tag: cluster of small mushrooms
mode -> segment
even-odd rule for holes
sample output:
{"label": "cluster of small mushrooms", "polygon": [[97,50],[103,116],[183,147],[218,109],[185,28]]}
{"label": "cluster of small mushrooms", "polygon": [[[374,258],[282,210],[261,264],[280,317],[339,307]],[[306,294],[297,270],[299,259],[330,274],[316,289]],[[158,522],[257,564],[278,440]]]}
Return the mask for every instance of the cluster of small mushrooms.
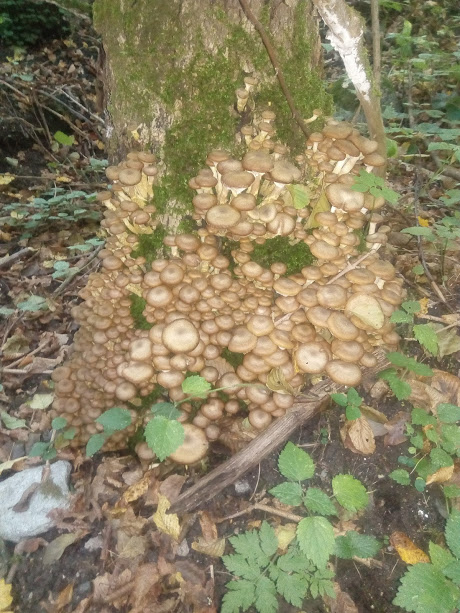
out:
{"label": "cluster of small mushrooms", "polygon": [[[91,275],[72,314],[80,326],[69,361],[53,371],[56,395],[52,414],[63,415],[78,434],[70,444],[78,447],[103,428],[94,419],[113,406],[126,406],[132,413],[132,426],[111,436],[105,448],[122,448],[144,418],[134,408],[159,385],[164,390],[163,399],[181,402],[185,397],[181,385],[189,372],[198,374],[217,388],[226,388],[224,396],[211,393],[196,410],[196,403],[182,402],[180,419],[186,429],[187,454],[176,452],[171,458],[189,464],[205,455],[209,441],[224,439],[230,423],[242,424],[258,433],[293,406],[296,393],[307,383],[327,375],[336,383],[354,387],[361,382],[363,368],[375,366],[374,347],[396,348],[399,338],[389,318],[404,298],[404,290],[392,264],[379,257],[378,248],[385,243],[388,229],[377,212],[384,200],[351,189],[355,174],[364,167],[368,171],[384,162],[375,152],[376,143],[359,135],[350,125],[329,119],[321,133],[311,134],[304,155],[291,162],[286,147],[273,141],[275,114],[269,109],[262,113],[257,123],[242,129],[242,139],[249,148],[241,160],[220,149],[209,152],[205,167],[188,183],[195,192],[193,216],[199,228],[195,234],[168,235],[163,242],[172,255],[167,259],[158,257],[148,266],[145,258],[132,256],[142,234],[153,234],[157,222],[152,201],[157,168],[153,154],[132,152],[119,166],[106,169],[112,188],[98,196],[107,208],[103,225],[109,237],[101,254],[102,269]],[[270,240],[281,235],[292,244],[302,241],[308,245],[316,262],[288,275],[285,262],[273,261],[268,269],[252,259],[255,243],[270,248]],[[291,188],[313,178],[330,204],[330,209],[312,213],[312,207],[296,208]],[[133,294],[146,301],[143,315],[151,329],[137,329],[131,311]],[[238,108],[248,103],[254,84],[250,77],[245,89],[237,90]],[[222,243],[230,238],[236,246],[227,257],[222,252]],[[144,442],[136,446],[141,458],[154,456]],[[357,251],[364,232],[367,251]],[[235,367],[230,364],[232,354],[241,362]]]}

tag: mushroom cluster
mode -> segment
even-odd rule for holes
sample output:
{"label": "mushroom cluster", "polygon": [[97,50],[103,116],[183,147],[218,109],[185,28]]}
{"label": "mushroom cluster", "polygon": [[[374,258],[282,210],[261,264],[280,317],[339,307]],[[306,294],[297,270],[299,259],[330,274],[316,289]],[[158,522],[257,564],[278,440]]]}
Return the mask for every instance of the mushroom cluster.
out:
{"label": "mushroom cluster", "polygon": [[[168,258],[156,257],[148,266],[144,257],[132,257],[140,235],[152,233],[155,227],[151,197],[156,174],[155,158],[151,154],[131,153],[121,165],[106,169],[113,188],[98,197],[107,207],[103,226],[108,235],[100,272],[92,275],[81,295],[84,301],[72,312],[80,326],[69,363],[55,370],[56,394],[53,411],[64,415],[79,434],[71,444],[80,445],[101,428],[93,420],[111,406],[128,406],[133,416],[131,430],[114,434],[106,447],[122,447],[140,419],[134,407],[160,385],[164,397],[176,402],[186,399],[181,386],[188,372],[197,373],[217,388],[225,388],[225,395],[211,393],[196,410],[196,403],[182,402],[180,419],[192,433],[200,429],[203,450],[209,440],[224,439],[229,419],[247,414],[250,427],[259,432],[293,405],[296,393],[307,382],[326,375],[339,384],[354,386],[361,382],[362,369],[375,365],[374,347],[396,348],[399,339],[389,318],[405,296],[402,284],[390,262],[380,259],[378,249],[386,240],[387,229],[377,211],[384,200],[350,189],[357,169],[380,165],[373,141],[363,138],[349,125],[329,120],[322,132],[312,134],[307,144],[307,155],[292,163],[285,146],[273,141],[275,113],[269,108],[261,114],[256,126],[243,126],[242,133],[249,150],[240,160],[221,150],[210,151],[205,167],[188,184],[197,192],[193,198],[193,216],[199,226],[195,234],[166,235],[164,243],[172,255]],[[287,244],[306,243],[316,261],[288,275],[286,263],[275,260],[265,267],[254,260],[255,245],[262,245],[270,254],[270,240],[285,236]],[[313,173],[330,210],[296,207],[292,194]],[[143,317],[151,329],[136,329],[131,310],[133,294],[143,301]],[[237,93],[240,106],[250,100],[251,83]],[[222,247],[226,240],[235,241],[224,256]],[[144,443],[139,446],[140,453],[150,455]],[[367,249],[363,254],[358,250],[364,239]]]}

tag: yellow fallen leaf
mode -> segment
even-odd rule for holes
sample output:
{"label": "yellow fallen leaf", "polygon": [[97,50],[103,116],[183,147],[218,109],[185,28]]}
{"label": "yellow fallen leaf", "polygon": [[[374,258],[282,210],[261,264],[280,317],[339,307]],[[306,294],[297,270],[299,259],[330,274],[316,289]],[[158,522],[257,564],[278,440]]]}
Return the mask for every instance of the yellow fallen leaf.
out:
{"label": "yellow fallen leaf", "polygon": [[202,537],[198,537],[196,541],[192,542],[191,545],[192,549],[200,553],[214,557],[219,558],[224,554],[225,546],[225,539],[223,538],[212,541],[207,541]]}
{"label": "yellow fallen leaf", "polygon": [[7,185],[12,182],[15,178],[15,176],[10,173],[3,173],[5,174],[0,174],[0,185]]}
{"label": "yellow fallen leaf", "polygon": [[443,483],[449,480],[453,476],[454,470],[454,466],[453,464],[447,467],[443,467],[439,469],[435,472],[429,475],[426,480],[427,485],[434,483]]}
{"label": "yellow fallen leaf", "polygon": [[420,226],[423,227],[429,227],[429,220],[420,216],[417,217]]}
{"label": "yellow fallen leaf", "polygon": [[22,460],[27,459],[28,456],[24,456],[11,460],[10,460],[0,464],[0,473],[1,475],[3,471],[11,469],[14,464]]}
{"label": "yellow fallen leaf", "polygon": [[419,300],[420,308],[421,306],[420,314],[422,314],[424,315],[428,313],[428,309],[429,299],[427,298],[422,298]]}
{"label": "yellow fallen leaf", "polygon": [[401,532],[393,532],[390,538],[390,542],[397,552],[403,562],[408,564],[429,563],[430,559],[426,553],[415,545],[411,539],[405,534]]}
{"label": "yellow fallen leaf", "polygon": [[131,502],[136,501],[146,493],[149,487],[151,480],[151,475],[147,473],[147,474],[138,481],[129,487],[124,493],[120,500],[116,504],[117,507],[121,506],[125,506]]}
{"label": "yellow fallen leaf", "polygon": [[278,549],[283,552],[286,552],[290,543],[295,539],[297,526],[298,525],[291,523],[283,525],[275,527],[275,532],[278,544]]}
{"label": "yellow fallen leaf", "polygon": [[57,176],[55,180],[58,182],[65,183],[69,183],[73,180],[72,179],[66,176],[60,175],[61,176]]}
{"label": "yellow fallen leaf", "polygon": [[153,516],[153,520],[159,531],[169,535],[175,540],[178,541],[181,530],[178,517],[176,514],[166,514],[171,505],[170,501],[163,495],[159,494],[159,498],[157,510]]}
{"label": "yellow fallen leaf", "polygon": [[133,130],[132,129],[131,134],[132,136],[135,141],[139,141],[140,137],[139,133],[137,129]]}
{"label": "yellow fallen leaf", "polygon": [[6,583],[4,579],[0,579],[0,613],[11,613],[13,611],[7,610],[11,604],[13,599],[11,593],[11,585]]}

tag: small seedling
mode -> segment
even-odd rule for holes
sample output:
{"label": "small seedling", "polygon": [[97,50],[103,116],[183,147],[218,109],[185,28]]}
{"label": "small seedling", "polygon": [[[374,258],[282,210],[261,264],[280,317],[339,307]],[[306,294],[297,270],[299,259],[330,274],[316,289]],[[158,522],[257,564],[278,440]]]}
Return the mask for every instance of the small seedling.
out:
{"label": "small seedling", "polygon": [[411,391],[410,384],[403,379],[410,372],[420,376],[428,377],[433,376],[434,372],[430,367],[417,361],[413,358],[406,356],[399,352],[389,352],[386,357],[394,366],[384,370],[379,373],[378,377],[387,382],[390,388],[398,400],[404,400],[410,397]]}
{"label": "small seedling", "polygon": [[57,455],[57,450],[62,448],[68,445],[70,440],[74,438],[76,430],[72,427],[67,429],[67,420],[62,417],[55,417],[52,422],[52,434],[49,442],[36,442],[32,447],[29,453],[29,457],[40,457],[44,460],[53,460]]}
{"label": "small seedling", "polygon": [[361,413],[360,409],[363,399],[354,388],[349,388],[346,394],[341,393],[337,393],[331,394],[331,397],[334,402],[340,406],[345,408],[346,412],[346,416],[347,420],[351,421],[357,419],[361,417]]}
{"label": "small seedling", "polygon": [[261,529],[247,532],[229,539],[236,553],[222,557],[227,569],[234,575],[235,579],[226,585],[228,591],[224,596],[221,609],[222,613],[236,613],[241,610],[245,611],[252,606],[260,613],[275,613],[278,609],[277,594],[293,606],[301,608],[305,598],[327,595],[335,597],[333,582],[334,572],[327,567],[331,555],[347,559],[357,556],[363,558],[374,557],[381,545],[374,537],[349,531],[343,536],[335,537],[333,525],[327,517],[337,516],[339,507],[353,514],[366,507],[369,501],[365,487],[351,475],[339,474],[332,479],[333,497],[317,487],[308,487],[303,483],[314,476],[315,466],[311,455],[289,442],[279,456],[278,469],[287,480],[271,489],[270,493],[285,504],[302,507],[308,515],[299,522],[295,531],[278,533],[266,522],[262,522]]}
{"label": "small seedling", "polygon": [[352,190],[362,192],[367,192],[376,197],[382,197],[390,203],[395,204],[398,202],[400,196],[397,192],[385,186],[385,182],[383,178],[379,177],[372,173],[370,173],[363,169],[361,169],[359,175],[355,178],[355,182],[351,187]]}

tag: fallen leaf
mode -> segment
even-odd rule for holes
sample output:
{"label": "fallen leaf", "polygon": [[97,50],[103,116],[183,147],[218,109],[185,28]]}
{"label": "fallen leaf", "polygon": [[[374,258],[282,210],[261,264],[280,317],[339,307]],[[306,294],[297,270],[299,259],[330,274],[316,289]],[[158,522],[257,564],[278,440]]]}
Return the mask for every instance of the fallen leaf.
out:
{"label": "fallen leaf", "polygon": [[7,610],[12,603],[13,599],[11,593],[12,586],[6,583],[4,579],[0,579],[0,613],[14,613],[11,611]]}
{"label": "fallen leaf", "polygon": [[0,464],[0,475],[6,470],[8,470],[12,468],[16,463],[27,459],[28,456],[24,456],[11,460],[9,460]]}
{"label": "fallen leaf", "polygon": [[84,537],[88,533],[85,531],[81,531],[74,533],[70,533],[61,535],[49,543],[45,550],[43,557],[43,564],[47,566],[60,559],[66,548],[77,541]]}
{"label": "fallen leaf", "polygon": [[429,557],[424,551],[417,547],[407,535],[401,532],[393,532],[390,537],[390,543],[395,549],[403,562],[408,564],[427,563],[431,562],[430,561]]}
{"label": "fallen leaf", "polygon": [[29,403],[30,408],[34,410],[44,410],[48,408],[52,403],[54,399],[54,394],[35,394]]}
{"label": "fallen leaf", "polygon": [[341,429],[340,431],[341,437],[345,447],[355,453],[360,453],[364,455],[368,455],[375,452],[375,439],[371,428],[366,418],[362,416],[352,421],[347,421]]}
{"label": "fallen leaf", "polygon": [[385,414],[370,406],[361,403],[360,408],[361,414],[368,419],[371,419],[379,423],[384,424],[388,422],[388,418]]}
{"label": "fallen leaf", "polygon": [[125,507],[130,503],[135,501],[142,497],[147,491],[149,487],[150,483],[150,474],[146,473],[143,478],[138,481],[129,487],[123,494],[120,500],[118,500],[115,506],[118,507]]}
{"label": "fallen leaf", "polygon": [[72,583],[66,586],[58,595],[57,599],[54,603],[55,611],[58,612],[65,608],[71,603],[73,595],[73,590],[74,584]]}
{"label": "fallen leaf", "polygon": [[174,474],[166,478],[160,485],[159,489],[159,493],[164,496],[172,503],[176,500],[179,495],[183,485],[186,479],[186,477],[182,475]]}
{"label": "fallen leaf", "polygon": [[280,368],[276,367],[271,370],[267,376],[266,385],[271,391],[283,394],[295,396],[298,395],[299,391],[298,389],[296,390],[287,380],[284,374]]}
{"label": "fallen leaf", "polygon": [[426,480],[427,485],[434,483],[443,483],[450,480],[452,478],[454,471],[454,465],[452,464],[451,466],[443,467],[439,469],[435,472],[429,475]]}
{"label": "fallen leaf", "polygon": [[180,526],[178,516],[175,514],[167,514],[167,510],[171,507],[171,502],[166,497],[159,493],[159,500],[157,510],[153,516],[153,520],[159,531],[167,534],[177,541],[179,540],[180,532]]}
{"label": "fallen leaf", "polygon": [[406,431],[406,425],[410,420],[410,413],[403,411],[399,411],[391,420],[384,425],[387,433],[384,439],[384,446],[393,446],[401,444],[407,440]]}
{"label": "fallen leaf", "polygon": [[[151,606],[148,610],[152,610],[151,605],[155,604],[161,588],[159,585],[160,576],[158,570],[157,565],[153,563],[146,563],[138,567],[135,572],[134,581],[134,586],[131,594],[130,601],[134,608],[133,611],[142,611],[147,604]],[[148,595],[148,602],[145,601]]]}
{"label": "fallen leaf", "polygon": [[132,559],[145,554],[147,547],[147,537],[139,535],[130,536],[122,530],[119,530],[117,534],[117,552],[121,558],[128,559]]}
{"label": "fallen leaf", "polygon": [[275,528],[275,532],[278,544],[278,548],[281,552],[285,553],[287,551],[289,544],[293,541],[296,536],[297,525],[292,523],[288,523],[288,524],[276,526]]}
{"label": "fallen leaf", "polygon": [[460,351],[460,338],[455,327],[449,328],[444,327],[442,324],[431,324],[437,333],[438,345],[438,357],[442,358],[446,356]]}
{"label": "fallen leaf", "polygon": [[330,596],[326,594],[322,597],[325,603],[329,608],[330,613],[358,613],[358,609],[356,605],[348,593],[343,591],[338,583],[334,582],[333,585],[336,596],[335,598],[331,598]]}
{"label": "fallen leaf", "polygon": [[428,219],[426,219],[420,216],[417,217],[419,225],[422,227],[429,227],[430,224]]}
{"label": "fallen leaf", "polygon": [[202,537],[198,537],[196,540],[191,543],[192,549],[200,553],[214,557],[219,558],[224,554],[225,546],[226,542],[225,538],[217,539],[213,541],[209,541]]}
{"label": "fallen leaf", "polygon": [[209,513],[205,511],[201,511],[199,518],[202,534],[205,541],[211,542],[217,540],[218,534],[216,523],[212,519]]}

